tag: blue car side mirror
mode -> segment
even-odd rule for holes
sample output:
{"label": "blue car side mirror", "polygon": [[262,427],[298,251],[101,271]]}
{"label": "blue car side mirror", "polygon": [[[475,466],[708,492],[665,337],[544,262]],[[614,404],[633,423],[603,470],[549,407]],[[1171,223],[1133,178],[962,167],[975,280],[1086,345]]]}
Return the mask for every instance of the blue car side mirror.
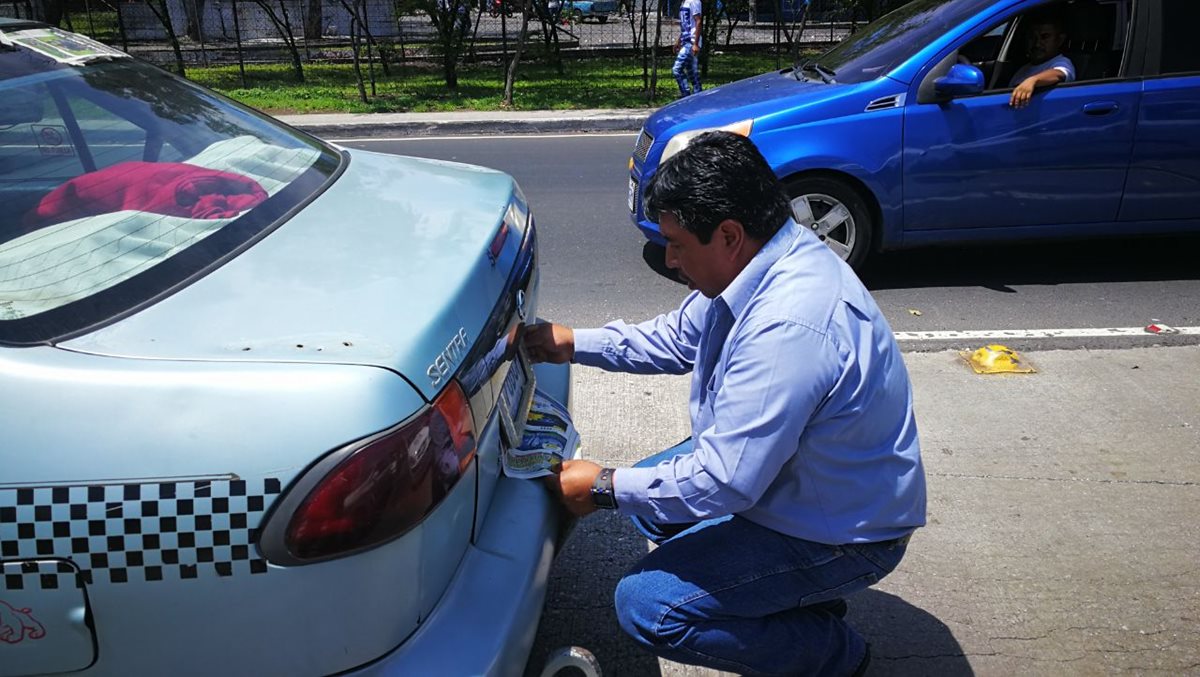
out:
{"label": "blue car side mirror", "polygon": [[940,96],[951,97],[977,94],[982,92],[984,88],[984,77],[982,71],[976,66],[964,64],[953,64],[947,74],[936,79],[934,83],[935,92]]}

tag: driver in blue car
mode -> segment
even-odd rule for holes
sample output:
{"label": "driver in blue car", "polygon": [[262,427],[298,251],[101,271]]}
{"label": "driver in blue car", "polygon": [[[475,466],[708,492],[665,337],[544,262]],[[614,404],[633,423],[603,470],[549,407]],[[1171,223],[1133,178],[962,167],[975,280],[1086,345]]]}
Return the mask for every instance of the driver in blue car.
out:
{"label": "driver in blue car", "polygon": [[548,323],[528,327],[523,337],[532,359],[644,374],[691,374],[691,439],[628,468],[605,468],[588,461],[566,461],[547,483],[572,513],[583,516],[599,508],[617,509],[658,546],[623,575],[614,594],[620,626],[650,652],[673,661],[747,675],[844,675],[864,672],[871,656],[865,638],[845,622],[845,596],[878,582],[899,564],[914,530],[925,524],[926,490],[908,373],[887,321],[854,272],[809,230],[794,223],[783,187],[751,140],[730,132],[712,132],[700,136],[661,166],[645,190],[646,211],[668,242],[666,260],[693,289],[676,310],[635,326],[618,320],[597,329],[576,329]]}
{"label": "driver in blue car", "polygon": [[1009,86],[1015,88],[1010,98],[1010,107],[1023,108],[1029,104],[1035,90],[1075,80],[1076,74],[1073,62],[1061,52],[1067,37],[1061,16],[1053,12],[1047,12],[1027,18],[1028,31],[1026,35],[1028,63],[1016,72],[1010,80]]}

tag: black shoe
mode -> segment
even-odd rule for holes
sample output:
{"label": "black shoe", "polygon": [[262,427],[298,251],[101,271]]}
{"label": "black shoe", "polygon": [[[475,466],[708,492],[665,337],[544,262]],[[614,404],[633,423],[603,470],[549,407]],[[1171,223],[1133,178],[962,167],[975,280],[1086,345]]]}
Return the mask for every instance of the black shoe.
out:
{"label": "black shoe", "polygon": [[871,646],[868,642],[865,647],[864,655],[856,670],[852,673],[851,677],[863,677],[866,673],[870,663],[871,653]]}
{"label": "black shoe", "polygon": [[843,599],[840,598],[810,605],[807,608],[824,611],[833,615],[840,619],[846,616],[848,609],[847,602]]}

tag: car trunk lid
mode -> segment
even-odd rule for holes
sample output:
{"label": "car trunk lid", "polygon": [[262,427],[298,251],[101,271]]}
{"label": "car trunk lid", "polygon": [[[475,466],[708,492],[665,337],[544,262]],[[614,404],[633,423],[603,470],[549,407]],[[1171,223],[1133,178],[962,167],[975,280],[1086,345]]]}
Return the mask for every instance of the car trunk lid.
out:
{"label": "car trunk lid", "polygon": [[381,366],[402,374],[430,400],[446,382],[426,375],[439,356],[457,366],[465,355],[461,344],[476,339],[507,281],[522,234],[517,231],[495,257],[489,254],[516,188],[507,174],[453,163],[387,156],[355,151],[344,175],[308,206],[247,251],[178,292],[118,322],[59,344],[66,349],[101,355],[154,359],[319,362]]}

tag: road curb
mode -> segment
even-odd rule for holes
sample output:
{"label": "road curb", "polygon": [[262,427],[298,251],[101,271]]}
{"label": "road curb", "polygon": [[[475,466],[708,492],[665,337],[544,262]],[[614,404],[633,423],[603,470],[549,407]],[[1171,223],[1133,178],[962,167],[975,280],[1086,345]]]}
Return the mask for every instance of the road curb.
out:
{"label": "road curb", "polygon": [[607,132],[637,132],[648,116],[648,111],[625,114],[591,115],[569,115],[558,117],[547,117],[543,115],[517,116],[510,114],[493,116],[433,118],[423,114],[390,114],[354,116],[280,116],[283,121],[312,135],[327,138],[364,138],[398,136],[564,133]]}

